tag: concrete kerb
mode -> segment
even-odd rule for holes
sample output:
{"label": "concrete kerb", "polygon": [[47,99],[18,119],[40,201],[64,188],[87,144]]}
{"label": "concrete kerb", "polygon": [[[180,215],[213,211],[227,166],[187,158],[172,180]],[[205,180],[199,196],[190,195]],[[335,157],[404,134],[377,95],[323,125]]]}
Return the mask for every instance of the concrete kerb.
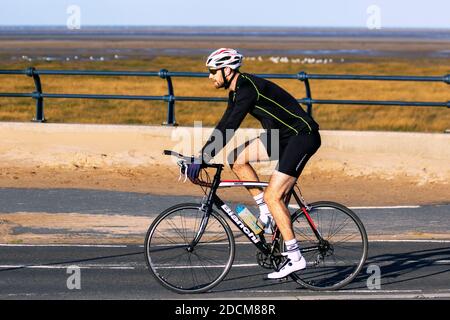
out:
{"label": "concrete kerb", "polygon": [[[82,167],[145,167],[155,165],[170,165],[169,158],[161,153],[165,149],[171,149],[188,155],[197,153],[214,128],[174,127],[122,125],[14,123],[0,123],[0,160],[3,166],[43,166],[67,168]],[[360,176],[375,175],[390,179],[398,175],[416,178],[419,183],[426,183],[431,181],[446,182],[450,181],[450,138],[449,134],[429,133],[380,132],[356,131],[337,131],[321,130],[322,146],[304,171],[335,171],[352,176]],[[229,151],[246,140],[259,136],[263,129],[239,129],[224,151],[216,155],[216,162],[224,161]],[[264,173],[270,173],[276,165],[274,161],[255,165]]]}

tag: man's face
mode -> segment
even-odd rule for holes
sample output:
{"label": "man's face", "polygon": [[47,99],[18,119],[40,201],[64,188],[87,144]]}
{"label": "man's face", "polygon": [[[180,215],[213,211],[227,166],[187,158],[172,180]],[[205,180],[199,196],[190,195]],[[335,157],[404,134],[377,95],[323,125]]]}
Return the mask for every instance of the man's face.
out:
{"label": "man's face", "polygon": [[221,70],[219,69],[215,69],[217,70],[210,70],[209,79],[212,80],[213,84],[216,89],[222,88],[224,85],[224,81]]}

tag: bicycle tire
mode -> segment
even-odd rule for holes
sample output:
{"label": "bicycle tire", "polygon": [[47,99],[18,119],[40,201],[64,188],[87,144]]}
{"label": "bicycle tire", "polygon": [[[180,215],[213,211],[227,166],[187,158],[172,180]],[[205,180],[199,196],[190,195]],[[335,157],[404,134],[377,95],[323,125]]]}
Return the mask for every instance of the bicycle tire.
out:
{"label": "bicycle tire", "polygon": [[[204,233],[192,252],[188,251],[188,245],[193,239],[199,227],[203,214],[200,210],[201,206],[197,203],[183,203],[169,208],[159,214],[148,229],[145,240],[145,256],[148,268],[158,282],[168,289],[181,294],[206,292],[214,287],[227,275],[234,261],[235,249],[234,236],[229,226],[220,214],[213,210],[210,216]],[[214,253],[210,257],[202,256],[209,251]]]}
{"label": "bicycle tire", "polygon": [[[313,290],[336,290],[348,284],[359,274],[366,260],[368,252],[368,239],[366,231],[360,219],[353,211],[338,203],[327,201],[318,201],[320,202],[311,203],[309,213],[321,235],[331,245],[328,252],[323,245],[321,250],[313,250],[314,247],[319,247],[319,241],[312,231],[302,209],[298,209],[292,216],[293,228],[301,250],[307,262],[307,268],[298,272],[293,273],[290,275],[292,279],[304,287]],[[344,225],[337,226],[338,220],[345,218]],[[326,228],[325,223],[331,224]],[[344,233],[338,235],[341,230]],[[306,251],[309,247],[311,251]],[[338,219],[337,214],[341,215]],[[344,242],[347,242],[345,247]]]}

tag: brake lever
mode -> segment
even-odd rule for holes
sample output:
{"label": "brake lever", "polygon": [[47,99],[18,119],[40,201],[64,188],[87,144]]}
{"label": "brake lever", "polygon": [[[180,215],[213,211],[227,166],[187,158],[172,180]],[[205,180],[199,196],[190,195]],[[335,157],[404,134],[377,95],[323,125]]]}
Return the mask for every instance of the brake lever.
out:
{"label": "brake lever", "polygon": [[178,181],[180,181],[183,174],[184,174],[185,178],[183,182],[184,184],[187,180],[187,167],[184,160],[180,160],[176,163],[178,164],[180,168],[180,172]]}

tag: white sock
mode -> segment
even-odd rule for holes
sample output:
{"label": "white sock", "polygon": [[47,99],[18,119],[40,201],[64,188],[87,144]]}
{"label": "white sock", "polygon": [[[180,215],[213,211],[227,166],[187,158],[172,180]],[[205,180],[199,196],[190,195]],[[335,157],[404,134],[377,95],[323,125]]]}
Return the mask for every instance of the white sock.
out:
{"label": "white sock", "polygon": [[286,252],[289,259],[294,262],[300,260],[302,256],[296,239],[294,237],[294,239],[286,241],[285,242],[286,248]]}
{"label": "white sock", "polygon": [[263,192],[258,195],[253,197],[255,201],[259,207],[260,213],[259,219],[265,224],[267,224],[267,223],[272,216],[268,207],[264,200],[264,192]]}

